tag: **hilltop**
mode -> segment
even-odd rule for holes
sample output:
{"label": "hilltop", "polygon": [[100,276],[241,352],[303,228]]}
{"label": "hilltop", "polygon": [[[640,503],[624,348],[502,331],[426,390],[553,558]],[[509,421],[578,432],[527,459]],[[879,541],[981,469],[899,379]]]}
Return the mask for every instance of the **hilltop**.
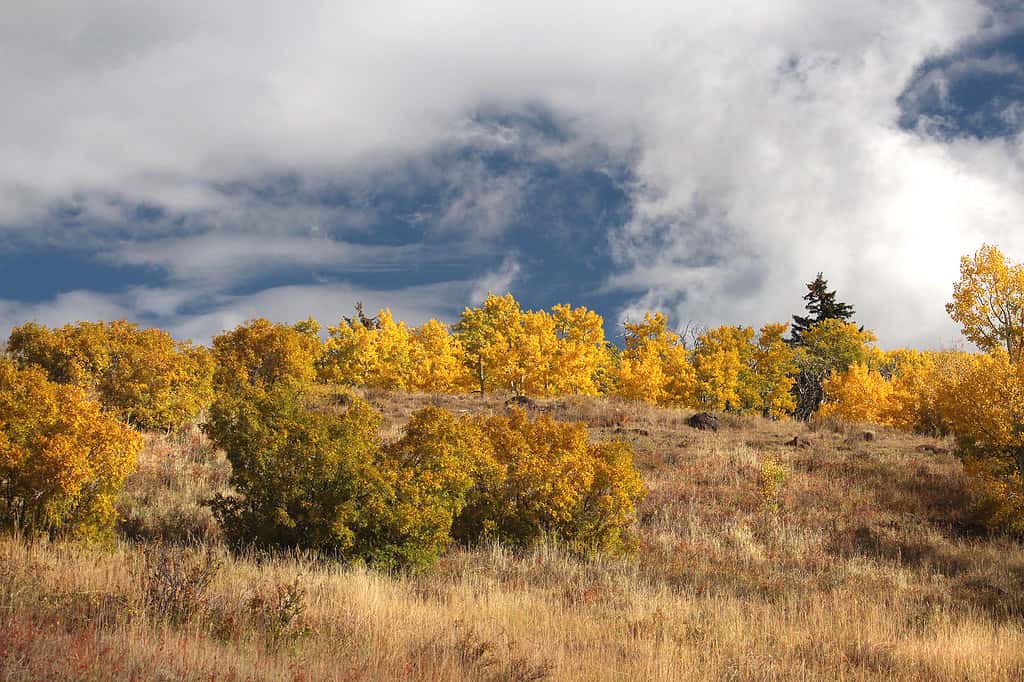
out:
{"label": "hilltop", "polygon": [[[480,680],[837,678],[949,680],[1019,678],[1024,674],[1024,550],[1014,541],[983,534],[967,517],[965,476],[949,442],[833,420],[803,422],[721,414],[719,432],[696,431],[684,423],[693,412],[596,397],[538,400],[535,408],[562,420],[586,423],[593,439],[623,439],[632,444],[648,493],[638,509],[639,548],[631,558],[577,559],[549,543],[517,555],[497,546],[450,550],[437,565],[412,573],[390,574],[293,555],[231,555],[218,544],[216,525],[200,501],[226,486],[231,466],[196,427],[174,436],[148,433],[138,468],[120,501],[121,539],[107,546],[0,539],[0,577],[6,626],[0,634],[0,661],[5,679],[130,678],[201,679],[476,679]],[[457,413],[501,413],[506,397],[396,393],[364,389],[359,393],[384,414],[383,437],[394,440],[414,410],[435,403]],[[202,540],[183,549],[160,550],[190,534]],[[796,435],[807,441],[802,448],[786,444]],[[325,388],[325,405],[337,398]]]}

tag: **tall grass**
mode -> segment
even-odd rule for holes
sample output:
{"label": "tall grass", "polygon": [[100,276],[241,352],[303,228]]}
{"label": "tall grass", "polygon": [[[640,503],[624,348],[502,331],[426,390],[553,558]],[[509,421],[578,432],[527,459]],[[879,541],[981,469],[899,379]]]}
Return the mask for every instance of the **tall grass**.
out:
{"label": "tall grass", "polygon": [[[99,546],[0,539],[0,679],[13,680],[59,679],[520,680],[841,679],[979,680],[1024,679],[1024,550],[1012,541],[977,534],[964,512],[963,472],[954,457],[916,452],[921,439],[880,430],[867,442],[856,425],[825,425],[812,432],[797,423],[728,418],[717,435],[687,429],[684,413],[602,400],[567,400],[543,405],[558,417],[590,423],[594,437],[631,439],[650,493],[639,511],[640,550],[633,558],[578,560],[547,544],[517,556],[497,546],[450,550],[437,565],[420,573],[391,575],[299,556],[233,556],[218,547],[213,531],[175,533],[176,517],[189,529],[206,528],[197,500],[226,484],[226,472],[201,438],[154,437],[123,504],[141,519],[131,541]],[[373,394],[388,419],[385,428],[398,432],[414,408],[436,402],[455,410],[503,410],[501,397],[480,398]],[[806,449],[783,445],[799,432],[812,442]],[[176,549],[153,548],[154,540],[182,542]]]}

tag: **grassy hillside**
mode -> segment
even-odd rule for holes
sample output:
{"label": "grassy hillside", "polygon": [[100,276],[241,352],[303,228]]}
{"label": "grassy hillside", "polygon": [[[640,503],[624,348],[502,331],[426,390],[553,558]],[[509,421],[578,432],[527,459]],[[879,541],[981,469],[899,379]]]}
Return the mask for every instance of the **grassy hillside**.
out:
{"label": "grassy hillside", "polygon": [[[719,433],[698,432],[684,425],[689,413],[589,398],[540,404],[557,418],[587,423],[596,438],[623,438],[633,443],[649,494],[639,509],[640,549],[632,559],[579,561],[548,545],[515,557],[498,546],[452,551],[430,570],[394,577],[297,556],[231,556],[218,546],[216,525],[200,501],[227,485],[230,466],[196,429],[176,437],[152,435],[121,503],[123,539],[103,547],[0,539],[0,679],[411,679],[415,680],[866,679],[976,680],[1024,678],[1024,550],[1015,542],[979,535],[968,520],[961,467],[951,454],[921,451],[922,444],[947,449],[948,443],[836,423],[815,425],[724,416]],[[385,437],[395,438],[414,409],[436,403],[457,412],[503,411],[501,397],[437,396],[367,392],[366,397],[385,413]],[[158,543],[187,541],[189,537],[203,539],[189,549],[161,549]],[[810,441],[804,448],[785,444],[797,434]]]}

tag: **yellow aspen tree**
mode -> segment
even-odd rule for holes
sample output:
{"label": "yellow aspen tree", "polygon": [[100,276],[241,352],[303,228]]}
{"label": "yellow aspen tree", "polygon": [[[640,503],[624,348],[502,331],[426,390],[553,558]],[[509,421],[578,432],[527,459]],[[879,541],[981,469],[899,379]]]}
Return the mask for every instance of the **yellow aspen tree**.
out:
{"label": "yellow aspen tree", "polygon": [[661,355],[655,343],[650,342],[639,345],[623,353],[619,365],[614,394],[622,398],[658,404],[664,402],[667,396],[665,388],[667,383]]}
{"label": "yellow aspen tree", "polygon": [[374,329],[366,326],[357,320],[341,320],[338,325],[328,327],[328,337],[324,345],[324,359],[321,373],[326,381],[351,386],[365,386],[369,381],[377,362],[373,340]]}
{"label": "yellow aspen tree", "polygon": [[823,383],[824,399],[818,412],[821,417],[837,416],[852,421],[879,424],[885,424],[884,415],[887,409],[892,390],[892,386],[881,373],[864,363],[855,363],[846,370],[829,376]]}
{"label": "yellow aspen tree", "polygon": [[514,360],[513,348],[520,340],[523,311],[511,293],[500,297],[490,292],[480,307],[466,307],[454,328],[455,334],[464,350],[467,369],[472,373],[481,394],[490,389],[509,387],[509,381],[516,379],[516,373],[511,364]]}
{"label": "yellow aspen tree", "polygon": [[379,327],[370,333],[372,365],[365,384],[369,387],[397,390],[406,389],[406,379],[411,369],[411,358],[412,336],[404,322],[394,320],[390,309],[382,309],[377,316]]}
{"label": "yellow aspen tree", "polygon": [[596,395],[599,391],[598,376],[602,362],[608,357],[602,317],[595,312],[584,307],[572,308],[568,305],[553,305],[552,313],[557,341],[554,351],[552,389],[553,394]]}
{"label": "yellow aspen tree", "polygon": [[706,331],[698,337],[693,355],[697,382],[697,402],[703,409],[741,411],[754,400],[750,397],[754,390],[750,367],[752,363],[754,330],[749,327],[723,326]]}
{"label": "yellow aspen tree", "polygon": [[511,348],[512,354],[510,365],[516,377],[509,382],[514,393],[537,396],[551,396],[556,394],[556,349],[558,340],[555,333],[555,322],[553,317],[544,310],[524,312],[521,318],[521,332],[518,343]]}
{"label": "yellow aspen tree", "polygon": [[693,368],[688,359],[688,353],[679,336],[668,329],[668,317],[661,313],[646,312],[643,321],[636,323],[625,322],[625,348],[621,355],[616,393],[622,397],[658,404],[689,404],[693,398],[693,392],[696,381]]}
{"label": "yellow aspen tree", "polygon": [[871,344],[877,339],[871,331],[862,329],[855,324],[836,319],[826,319],[815,324],[802,334],[801,345],[797,348],[796,360],[799,371],[796,378],[795,391],[797,404],[795,414],[798,418],[807,419],[818,409],[823,398],[822,384],[830,374],[843,372],[855,363],[866,363],[876,355]]}
{"label": "yellow aspen tree", "polygon": [[329,335],[326,345],[325,373],[329,380],[342,384],[396,390],[402,390],[409,387],[407,380],[412,371],[413,336],[403,321],[395,321],[389,309],[381,309],[370,325],[361,315],[351,319],[342,320],[337,326],[329,327]]}
{"label": "yellow aspen tree", "polygon": [[939,391],[938,402],[943,416],[957,438],[957,453],[963,460],[970,493],[972,510],[983,524],[991,528],[1006,530],[1019,535],[1024,533],[1024,366],[1011,360],[1008,353],[1000,348],[990,353],[980,354],[959,353],[953,357],[955,366]]}
{"label": "yellow aspen tree", "polygon": [[410,351],[410,364],[405,381],[408,387],[421,392],[452,393],[465,391],[472,387],[472,377],[465,368],[465,354],[459,341],[449,333],[448,326],[432,318],[419,327],[412,330],[412,345]]}
{"label": "yellow aspen tree", "polygon": [[892,391],[882,416],[883,422],[902,430],[938,434],[946,432],[947,428],[936,404],[937,392],[944,382],[942,375],[950,365],[952,352],[924,352],[912,349],[899,349],[887,352],[882,371],[890,376]]}
{"label": "yellow aspen tree", "polygon": [[983,245],[974,255],[962,257],[960,267],[960,281],[954,284],[953,300],[945,306],[953,320],[961,325],[964,336],[986,352],[1003,348],[1012,362],[1021,362],[1024,346],[1024,265],[1010,263],[999,249],[990,245]]}
{"label": "yellow aspen tree", "polygon": [[784,338],[789,326],[789,323],[768,323],[761,327],[751,358],[753,374],[751,393],[756,396],[753,407],[765,417],[780,418],[792,412],[797,405],[792,391],[797,371],[794,351]]}

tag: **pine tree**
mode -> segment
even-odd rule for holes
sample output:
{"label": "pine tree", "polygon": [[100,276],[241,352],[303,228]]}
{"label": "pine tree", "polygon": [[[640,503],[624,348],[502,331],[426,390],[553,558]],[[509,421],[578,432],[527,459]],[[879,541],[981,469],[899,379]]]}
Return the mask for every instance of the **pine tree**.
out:
{"label": "pine tree", "polygon": [[814,280],[806,285],[809,292],[802,297],[806,302],[806,308],[810,315],[806,316],[794,315],[790,342],[794,345],[802,345],[803,334],[816,324],[827,319],[835,319],[848,323],[855,313],[853,306],[836,301],[836,291],[828,291],[828,281],[823,278],[823,273],[819,272]]}

